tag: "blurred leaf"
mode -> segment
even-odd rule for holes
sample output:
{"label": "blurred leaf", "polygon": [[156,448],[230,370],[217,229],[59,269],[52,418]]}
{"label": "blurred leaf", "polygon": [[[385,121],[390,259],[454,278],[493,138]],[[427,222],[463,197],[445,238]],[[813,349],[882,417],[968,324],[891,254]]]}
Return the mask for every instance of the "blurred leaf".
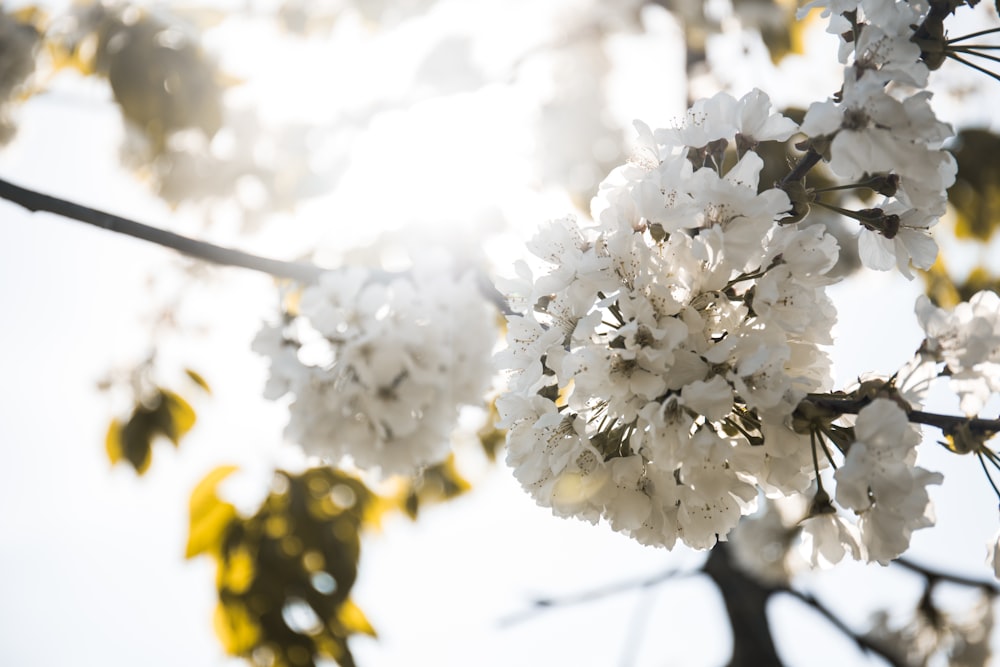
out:
{"label": "blurred leaf", "polygon": [[192,369],[189,368],[185,370],[186,375],[207,393],[212,394],[211,389],[209,385],[202,375]]}
{"label": "blurred leaf", "polygon": [[423,504],[442,502],[453,498],[464,493],[472,488],[470,484],[458,470],[455,461],[455,457],[453,453],[443,462],[429,467],[411,480],[409,487],[403,498],[402,508],[412,519],[416,519],[420,508]]}
{"label": "blurred leaf", "polygon": [[226,652],[232,655],[247,655],[259,641],[259,627],[255,624],[247,610],[239,606],[228,606],[220,602],[215,609],[214,622],[216,632]]}
{"label": "blurred leaf", "polygon": [[957,214],[955,232],[958,237],[988,241],[1000,224],[1000,165],[996,158],[1000,151],[1000,136],[986,130],[972,129],[959,132],[952,150],[958,164],[958,173],[955,182],[948,191],[949,200]]}
{"label": "blurred leaf", "polygon": [[978,266],[970,272],[965,281],[958,285],[958,293],[962,301],[967,301],[976,293],[980,291],[987,290],[1000,293],[1000,278],[991,274],[985,267]]}
{"label": "blurred leaf", "polygon": [[173,442],[175,446],[179,444],[180,439],[190,431],[196,420],[196,413],[188,402],[172,391],[161,389],[159,393],[159,402],[154,411],[159,429],[165,436]]}
{"label": "blurred leaf", "polygon": [[930,269],[921,272],[920,274],[924,282],[924,292],[933,303],[939,307],[946,308],[953,308],[961,299],[958,290],[951,277],[945,264],[943,254],[939,253],[938,257]]}
{"label": "blurred leaf", "polygon": [[[216,499],[215,486],[232,471],[231,467],[214,470],[192,493],[192,534],[188,554],[207,553],[216,560],[219,603],[216,614],[216,628],[223,646],[229,654],[245,657],[266,655],[268,664],[311,667],[321,658],[332,659],[347,667],[354,664],[346,639],[353,634],[375,635],[374,629],[349,596],[357,575],[360,546],[359,531],[375,496],[360,480],[330,467],[319,467],[296,475],[282,471],[276,472],[272,491],[252,518],[240,518],[232,507]],[[195,523],[205,526],[196,541]]]}
{"label": "blurred leaf", "polygon": [[743,26],[750,28],[757,28],[773,62],[777,65],[789,52],[802,53],[802,36],[794,34],[800,29],[799,22],[795,20],[795,3],[781,0],[733,0],[732,5]]}
{"label": "blurred leaf", "polygon": [[196,412],[185,400],[175,393],[159,387],[149,403],[137,402],[128,420],[124,423],[116,419],[111,422],[105,441],[107,454],[113,465],[122,460],[127,460],[140,475],[147,471],[151,462],[152,445],[157,436],[164,436],[177,446],[182,438],[190,431],[196,420]]}
{"label": "blurred leaf", "polygon": [[121,438],[122,422],[117,419],[113,419],[110,424],[106,436],[106,452],[112,464],[115,464],[124,458],[124,453]]}
{"label": "blurred leaf", "polygon": [[198,130],[210,139],[221,126],[223,79],[216,66],[199,44],[197,34],[191,26],[161,9],[153,11],[132,4],[92,3],[78,6],[73,10],[74,28],[50,41],[54,64],[60,67],[71,67],[86,75],[96,74],[106,77],[123,115],[149,139],[154,156],[162,154],[172,133],[186,129]]}
{"label": "blurred leaf", "polygon": [[364,634],[373,637],[377,637],[377,633],[364,614],[361,610],[352,600],[348,599],[342,604],[337,616],[337,621],[346,635],[353,634]]}
{"label": "blurred leaf", "polygon": [[236,466],[221,466],[210,472],[193,490],[189,503],[189,514],[190,518],[189,535],[185,556],[189,558],[205,553],[216,553],[220,551],[225,532],[237,514],[234,506],[219,499],[216,492],[219,483],[236,470]]}

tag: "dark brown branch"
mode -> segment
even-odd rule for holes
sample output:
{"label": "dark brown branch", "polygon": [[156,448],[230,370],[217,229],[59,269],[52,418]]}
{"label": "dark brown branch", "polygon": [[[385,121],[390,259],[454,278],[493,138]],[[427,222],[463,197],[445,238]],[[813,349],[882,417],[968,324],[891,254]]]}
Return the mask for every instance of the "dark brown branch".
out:
{"label": "dark brown branch", "polygon": [[893,667],[911,667],[906,663],[900,661],[899,657],[888,651],[882,646],[868,637],[855,632],[850,628],[837,616],[812,595],[789,588],[780,588],[775,591],[789,595],[803,602],[818,612],[832,625],[844,635],[852,640],[861,652],[878,655]]}
{"label": "dark brown branch", "polygon": [[766,611],[767,603],[775,589],[766,586],[744,573],[734,565],[726,543],[720,541],[713,549],[703,567],[703,571],[713,580],[723,598],[732,631],[733,641],[732,655],[727,667],[782,667],[783,663],[779,658],[774,642]]}
{"label": "dark brown branch", "polygon": [[944,582],[979,589],[991,595],[996,596],[1000,595],[1000,587],[996,582],[981,580],[945,572],[937,571],[901,558],[892,561],[892,564],[900,566],[922,576],[930,584]]}
{"label": "dark brown branch", "polygon": [[[966,427],[972,432],[979,435],[988,435],[1000,432],[1000,419],[990,419],[972,418],[950,415],[944,415],[916,410],[909,410],[907,414],[910,422],[936,427],[946,434],[953,433],[960,427]],[[842,414],[857,414],[872,401],[871,397],[866,395],[856,396],[851,395],[837,396],[826,394],[809,394],[803,402]]]}
{"label": "dark brown branch", "polygon": [[146,225],[115,215],[29,190],[0,179],[0,197],[18,205],[32,212],[42,211],[52,213],[110,231],[123,234],[175,250],[190,257],[217,264],[244,268],[266,273],[276,277],[287,278],[306,283],[315,282],[324,270],[314,265],[270,259],[196,240],[174,233]]}

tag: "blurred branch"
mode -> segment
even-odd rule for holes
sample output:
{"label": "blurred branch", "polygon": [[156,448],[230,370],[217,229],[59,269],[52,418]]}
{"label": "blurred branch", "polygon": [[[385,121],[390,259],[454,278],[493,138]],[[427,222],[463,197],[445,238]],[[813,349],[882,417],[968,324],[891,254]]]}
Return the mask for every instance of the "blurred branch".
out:
{"label": "blurred branch", "polygon": [[722,596],[730,623],[733,640],[732,654],[727,667],[758,667],[762,666],[779,667],[783,665],[775,647],[766,609],[769,598],[776,589],[769,587],[744,572],[735,565],[726,542],[720,542],[715,545],[703,567],[703,571],[713,580]]}
{"label": "blurred branch", "polygon": [[901,662],[897,656],[889,652],[882,646],[868,637],[857,633],[851,629],[836,615],[810,594],[801,592],[790,588],[777,588],[775,592],[785,593],[803,602],[818,612],[841,633],[852,640],[861,652],[876,654],[893,667],[910,667],[907,663]]}
{"label": "blurred branch", "polygon": [[190,257],[221,265],[239,267],[257,271],[281,278],[287,278],[306,283],[316,282],[323,269],[314,265],[270,259],[196,240],[174,233],[139,223],[135,221],[26,189],[0,178],[0,197],[23,207],[32,212],[43,211],[133,237],[175,250]]}
{"label": "blurred branch", "polygon": [[922,576],[930,584],[944,582],[979,589],[991,595],[996,596],[1000,595],[1000,587],[994,582],[976,579],[939,571],[917,564],[905,559],[900,558],[891,562],[895,564]]}
{"label": "blurred branch", "polygon": [[671,579],[699,574],[695,572],[680,572],[674,569],[670,569],[645,578],[623,581],[610,584],[598,588],[580,592],[557,598],[538,598],[532,601],[529,609],[507,616],[499,621],[500,627],[509,627],[520,623],[551,609],[588,603],[630,591],[635,590],[649,589]]}

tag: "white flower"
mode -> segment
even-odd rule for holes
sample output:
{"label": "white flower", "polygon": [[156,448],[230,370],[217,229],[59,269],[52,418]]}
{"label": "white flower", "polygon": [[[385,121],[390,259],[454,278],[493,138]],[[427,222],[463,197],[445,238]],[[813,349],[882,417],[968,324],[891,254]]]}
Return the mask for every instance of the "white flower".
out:
{"label": "white flower", "polygon": [[[750,147],[758,141],[787,138],[795,125],[770,113],[767,97],[756,91],[738,101],[723,94],[694,107],[685,127],[655,132],[640,123],[642,158],[613,170],[590,207],[598,225],[586,228],[569,218],[542,227],[529,248],[545,264],[535,273],[517,266],[518,277],[509,283],[519,295],[530,295],[509,319],[508,346],[496,359],[508,369],[509,387],[496,403],[508,431],[508,461],[521,485],[542,505],[561,515],[593,521],[599,518],[643,543],[670,547],[679,539],[693,548],[710,548],[756,507],[759,492],[807,488],[813,473],[808,446],[783,423],[805,394],[830,385],[829,363],[820,346],[827,341],[835,315],[824,293],[827,272],[836,261],[836,242],[816,230],[801,233],[776,226],[791,204],[781,189],[757,189],[763,161]],[[740,160],[726,171],[691,167],[687,145],[742,140]]]}
{"label": "white flower", "polygon": [[805,519],[800,523],[801,527],[799,549],[804,558],[814,567],[829,568],[843,560],[844,556],[850,553],[853,559],[858,560],[861,556],[861,542],[858,528],[839,515],[832,513],[822,513]]}
{"label": "white flower", "polygon": [[942,482],[940,473],[932,473],[914,465],[916,455],[915,448],[920,440],[919,433],[909,424],[905,412],[893,401],[879,397],[860,411],[855,427],[856,440],[850,447],[844,462],[834,475],[837,484],[836,499],[839,504],[860,514],[859,527],[867,558],[884,564],[900,555],[907,548],[913,530],[933,525],[934,516],[925,486]]}
{"label": "white flower", "polygon": [[437,266],[416,265],[410,274],[390,278],[358,268],[323,274],[318,283],[303,290],[298,315],[288,328],[264,327],[254,348],[272,356],[272,379],[268,386],[268,397],[276,398],[287,392],[293,397],[285,437],[301,445],[307,453],[338,461],[347,455],[359,467],[380,469],[383,474],[410,473],[447,457],[451,435],[460,405],[480,403],[492,376],[490,355],[494,334],[491,311],[479,293],[471,274],[455,280],[446,262]]}
{"label": "white flower", "polygon": [[916,304],[917,319],[927,335],[922,349],[927,357],[946,363],[952,389],[959,394],[963,411],[970,415],[977,414],[991,395],[1000,391],[1000,296],[990,291],[977,292],[968,302],[961,303],[950,313],[936,307],[924,296],[919,297]]}
{"label": "white flower", "polygon": [[988,551],[986,562],[992,569],[995,577],[1000,579],[1000,532],[992,542],[987,545]]}

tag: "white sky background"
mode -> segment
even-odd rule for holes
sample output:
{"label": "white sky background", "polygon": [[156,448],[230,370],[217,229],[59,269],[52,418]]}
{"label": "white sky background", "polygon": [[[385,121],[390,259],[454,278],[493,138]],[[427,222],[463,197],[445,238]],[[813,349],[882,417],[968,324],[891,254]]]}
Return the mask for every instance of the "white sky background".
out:
{"label": "white sky background", "polygon": [[[211,629],[215,574],[208,559],[184,560],[188,496],[193,485],[215,465],[234,462],[259,473],[290,457],[281,447],[282,409],[258,398],[267,370],[248,348],[257,325],[275,303],[270,279],[235,269],[218,270],[197,290],[184,293],[186,336],[165,341],[165,363],[198,368],[213,386],[214,395],[196,402],[200,423],[178,451],[158,445],[150,474],[138,480],[127,467],[109,468],[102,441],[114,407],[94,386],[111,367],[126,367],[147,349],[148,316],[171,287],[171,278],[149,287],[149,276],[171,275],[169,251],[0,202],[0,304],[5,320],[0,349],[0,448],[6,479],[0,495],[0,664],[22,666],[240,665],[224,657]],[[272,228],[244,247],[286,257],[321,238],[333,259],[349,242],[371,242],[373,225],[439,222],[431,237],[499,210],[526,232],[545,218],[570,212],[565,197],[532,187],[533,135],[527,131],[548,80],[544,62],[524,71],[517,87],[499,75],[517,50],[513,40],[541,40],[555,22],[531,3],[485,0],[475,9],[457,0],[443,3],[425,17],[379,38],[342,27],[335,45],[226,41],[221,58],[230,71],[255,75],[239,92],[266,114],[312,122],[364,108],[358,98],[384,101],[404,89],[412,94],[403,105],[382,111],[353,133],[350,165],[333,196],[306,204],[293,214],[308,232],[296,238]],[[362,667],[404,665],[618,664],[631,654],[635,665],[719,665],[729,656],[728,633],[714,588],[697,578],[545,613],[503,630],[499,620],[527,609],[531,598],[577,592],[657,573],[666,567],[696,567],[702,556],[680,548],[672,553],[642,547],[604,527],[557,519],[533,503],[501,465],[471,495],[426,511],[417,524],[395,519],[364,544],[356,599],[382,635],[377,643],[360,637],[351,644]],[[20,136],[0,152],[0,178],[159,226],[199,233],[201,225],[191,210],[170,211],[120,166],[117,151],[124,130],[106,84],[67,76],[20,110]],[[840,315],[834,356],[840,388],[865,369],[892,373],[920,343],[911,307],[920,286],[892,275],[867,273],[832,290]],[[940,525],[915,534],[912,559],[970,575],[987,577],[984,545],[997,529],[996,501],[973,460],[945,456],[925,445],[923,466],[946,473],[945,487],[933,489]],[[634,116],[664,126],[684,108],[682,71],[668,18],[657,14],[650,24],[662,34],[648,41],[616,39],[613,112],[623,126]],[[891,575],[882,568],[849,565],[808,578],[818,596],[859,624],[877,604],[906,606],[919,595],[905,574]],[[773,609],[781,649],[790,665],[863,664],[852,645],[791,603]],[[448,35],[466,35],[492,79],[486,86],[412,89],[418,57]],[[762,65],[731,91],[741,95],[756,83],[780,100],[781,74]],[[322,78],[293,74],[302,61],[324,65]],[[264,26],[242,25],[216,36],[245,34],[267,37]],[[515,251],[509,241],[487,248],[501,263]],[[565,1],[551,4],[584,9],[590,3]]]}

